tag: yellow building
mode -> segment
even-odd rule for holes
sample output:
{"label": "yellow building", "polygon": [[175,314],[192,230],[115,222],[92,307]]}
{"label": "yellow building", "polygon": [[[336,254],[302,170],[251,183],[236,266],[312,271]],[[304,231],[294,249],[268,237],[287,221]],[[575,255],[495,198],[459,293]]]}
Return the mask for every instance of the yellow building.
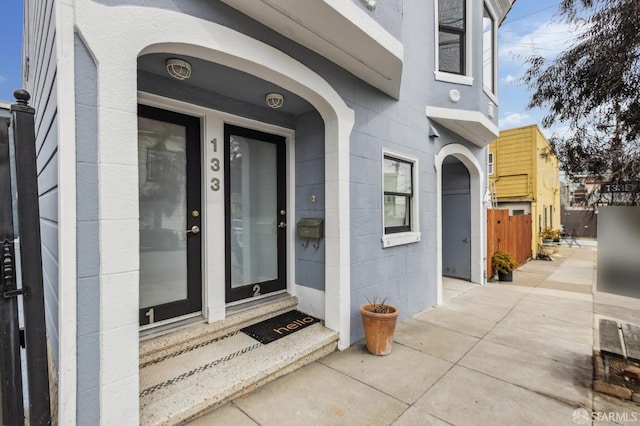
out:
{"label": "yellow building", "polygon": [[560,197],[559,164],[557,157],[537,125],[527,126],[500,131],[500,137],[488,146],[488,174],[490,179],[489,188],[497,208],[509,209],[511,215],[531,214],[532,230],[532,253],[537,256],[540,231],[546,228],[560,229]]}

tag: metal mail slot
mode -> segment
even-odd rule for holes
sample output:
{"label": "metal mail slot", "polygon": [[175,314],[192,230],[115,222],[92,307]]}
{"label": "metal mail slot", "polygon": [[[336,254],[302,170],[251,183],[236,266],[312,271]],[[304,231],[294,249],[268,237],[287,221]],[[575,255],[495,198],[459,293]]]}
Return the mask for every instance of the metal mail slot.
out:
{"label": "metal mail slot", "polygon": [[324,227],[323,219],[303,218],[298,221],[297,226],[297,236],[303,238],[310,238],[319,239],[323,237]]}

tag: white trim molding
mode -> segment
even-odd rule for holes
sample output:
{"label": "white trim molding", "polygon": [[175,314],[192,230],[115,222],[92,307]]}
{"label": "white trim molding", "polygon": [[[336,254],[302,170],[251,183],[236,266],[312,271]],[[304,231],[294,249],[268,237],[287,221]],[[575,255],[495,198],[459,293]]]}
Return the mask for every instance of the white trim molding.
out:
{"label": "white trim molding", "polygon": [[486,260],[486,210],[483,202],[484,190],[483,186],[484,174],[477,158],[469,149],[460,144],[453,143],[443,146],[435,157],[436,181],[436,261],[437,305],[442,304],[442,225],[443,221],[442,210],[442,164],[446,157],[453,156],[462,162],[468,170],[470,175],[471,233],[471,283],[486,284],[485,270]]}
{"label": "white trim molding", "polygon": [[58,274],[59,283],[58,292],[58,330],[59,336],[58,359],[58,424],[63,425],[76,425],[77,383],[77,246],[76,153],[75,66],[74,12],[71,3],[62,1],[54,3],[56,36],[55,50],[57,75],[57,93],[65,95],[58,97],[58,169],[58,233],[59,237]]}
{"label": "white trim molding", "polygon": [[426,116],[431,119],[463,137],[476,145],[480,147],[484,147],[499,137],[499,130],[497,126],[483,114],[478,111],[426,106]]}
{"label": "white trim molding", "polygon": [[301,1],[296,0],[221,0],[225,3],[289,38],[323,56],[395,99],[399,98],[403,61],[403,45],[376,21],[352,1],[332,0]]}
{"label": "white trim molding", "polygon": [[381,204],[384,209],[384,163],[386,156],[391,157],[411,163],[413,168],[412,173],[412,186],[411,209],[410,213],[411,221],[411,231],[386,234],[384,230],[385,229],[384,216],[384,211],[381,216],[382,226],[382,235],[381,239],[383,248],[420,242],[421,236],[419,222],[419,175],[418,158],[387,149],[382,149],[381,176]]}
{"label": "white trim molding", "polygon": [[464,70],[464,74],[458,74],[440,71],[439,64],[439,0],[434,0],[434,26],[435,30],[434,39],[434,62],[435,66],[434,73],[436,80],[441,81],[469,86],[473,85],[473,51],[472,46],[473,18],[472,9],[475,3],[470,0],[463,0],[465,3],[465,31],[464,44],[465,42]]}

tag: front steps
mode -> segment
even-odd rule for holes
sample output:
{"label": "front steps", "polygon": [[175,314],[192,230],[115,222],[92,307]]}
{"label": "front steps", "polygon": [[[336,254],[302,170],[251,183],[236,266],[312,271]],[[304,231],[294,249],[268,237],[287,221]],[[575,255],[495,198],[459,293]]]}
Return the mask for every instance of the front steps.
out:
{"label": "front steps", "polygon": [[140,343],[140,425],[175,425],[197,417],[264,384],[333,352],[337,346],[338,334],[317,323],[266,345],[261,344],[238,330],[242,328],[297,308],[297,298],[287,297],[263,305],[230,315],[226,320],[212,324],[202,324]]}

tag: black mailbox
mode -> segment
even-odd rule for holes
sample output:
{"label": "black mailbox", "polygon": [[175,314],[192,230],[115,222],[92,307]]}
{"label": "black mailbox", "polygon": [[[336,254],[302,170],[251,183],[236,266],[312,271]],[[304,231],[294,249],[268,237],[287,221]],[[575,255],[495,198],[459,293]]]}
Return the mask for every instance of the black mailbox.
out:
{"label": "black mailbox", "polygon": [[298,221],[297,226],[297,236],[303,238],[308,238],[319,239],[323,237],[324,226],[323,225],[323,219],[309,218],[303,218]]}

